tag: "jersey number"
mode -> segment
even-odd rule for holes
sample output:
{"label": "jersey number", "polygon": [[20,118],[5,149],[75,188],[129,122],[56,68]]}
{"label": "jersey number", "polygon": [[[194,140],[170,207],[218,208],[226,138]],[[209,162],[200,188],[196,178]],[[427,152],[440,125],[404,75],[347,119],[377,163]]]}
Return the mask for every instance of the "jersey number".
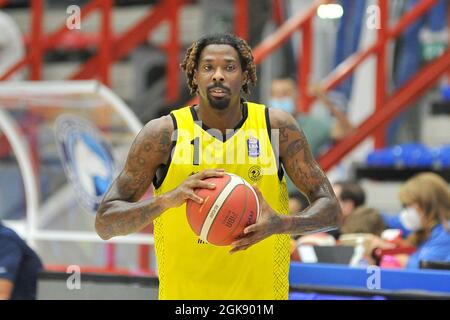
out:
{"label": "jersey number", "polygon": [[199,149],[200,147],[200,140],[198,136],[191,141],[191,143],[194,147],[193,160],[193,165],[199,165],[200,163]]}

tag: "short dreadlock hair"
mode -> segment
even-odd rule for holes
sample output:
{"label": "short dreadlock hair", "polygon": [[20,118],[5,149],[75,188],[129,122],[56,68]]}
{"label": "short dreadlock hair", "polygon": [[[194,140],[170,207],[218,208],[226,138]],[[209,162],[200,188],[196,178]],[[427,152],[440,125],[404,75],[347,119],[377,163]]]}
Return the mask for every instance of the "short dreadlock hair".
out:
{"label": "short dreadlock hair", "polygon": [[246,42],[246,41],[232,34],[213,34],[204,36],[197,41],[193,43],[187,51],[184,59],[180,66],[187,76],[187,83],[191,94],[193,95],[197,92],[198,86],[194,82],[194,74],[198,67],[198,63],[202,50],[207,46],[213,44],[223,44],[232,46],[238,53],[241,65],[242,72],[248,71],[248,80],[242,87],[243,92],[249,94],[249,84],[255,85],[257,80],[255,63],[250,46]]}

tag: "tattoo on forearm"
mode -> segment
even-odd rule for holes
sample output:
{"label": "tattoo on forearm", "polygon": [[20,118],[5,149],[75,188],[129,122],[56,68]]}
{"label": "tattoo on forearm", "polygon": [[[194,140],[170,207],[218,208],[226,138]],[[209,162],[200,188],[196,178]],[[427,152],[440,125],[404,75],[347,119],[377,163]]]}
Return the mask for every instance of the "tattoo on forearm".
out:
{"label": "tattoo on forearm", "polygon": [[149,209],[144,207],[140,209],[139,213],[140,219],[141,224],[145,224],[148,223],[149,220],[154,214],[159,212],[162,211],[161,207],[158,205],[155,206]]}
{"label": "tattoo on forearm", "polygon": [[104,231],[107,236],[110,237],[118,235],[124,235],[139,231],[146,226],[158,215],[162,212],[161,206],[154,203],[151,203],[146,205],[135,203],[135,208],[131,209],[127,208],[126,213],[122,205],[118,205],[115,209],[106,214],[104,222]]}

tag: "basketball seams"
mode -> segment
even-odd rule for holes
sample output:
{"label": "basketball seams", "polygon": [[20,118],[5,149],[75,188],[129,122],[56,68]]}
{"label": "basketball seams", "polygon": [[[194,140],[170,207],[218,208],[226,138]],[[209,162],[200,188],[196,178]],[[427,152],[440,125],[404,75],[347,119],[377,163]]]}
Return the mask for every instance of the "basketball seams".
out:
{"label": "basketball seams", "polygon": [[[237,185],[238,187],[240,178],[234,175],[230,174],[230,180],[225,186],[217,197],[216,200],[209,210],[207,215],[202,226],[199,238],[207,243],[207,237],[213,223],[219,212],[226,200],[232,192]],[[215,212],[211,217],[211,209],[216,208],[214,207],[218,206]]]}
{"label": "basketball seams", "polygon": [[257,210],[257,214],[256,221],[258,221],[260,214],[259,203],[259,199],[254,189],[253,188],[245,179],[241,178],[244,184],[249,187],[249,188],[253,194],[256,200]]}
{"label": "basketball seams", "polygon": [[[208,238],[209,234],[216,219],[219,214],[219,213],[223,206],[226,202],[229,197],[232,196],[232,195],[234,191],[239,185],[239,184],[235,186],[234,187],[230,192],[229,192],[220,208],[217,211],[216,215],[214,216],[214,220],[212,222],[207,234],[206,238]],[[224,239],[220,241],[223,241],[227,238]],[[242,220],[242,216],[241,214],[241,218]],[[220,243],[219,241],[218,243]]]}
{"label": "basketball seams", "polygon": [[[241,222],[244,217],[244,213],[246,212],[248,204],[248,191],[246,190],[245,204],[244,207],[243,211],[240,215],[239,221],[235,224],[235,226],[224,239],[223,239],[219,242],[222,242],[226,240],[231,236],[233,236],[234,231],[238,228]],[[244,180],[244,186],[245,184],[245,180],[239,177],[243,182]],[[233,190],[234,192],[234,189]],[[231,193],[230,194],[231,196]]]}

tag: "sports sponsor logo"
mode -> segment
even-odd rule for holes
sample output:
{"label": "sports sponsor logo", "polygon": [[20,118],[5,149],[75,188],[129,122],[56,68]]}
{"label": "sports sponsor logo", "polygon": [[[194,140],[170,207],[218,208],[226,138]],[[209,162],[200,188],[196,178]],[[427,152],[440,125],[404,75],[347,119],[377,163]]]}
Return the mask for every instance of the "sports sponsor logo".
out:
{"label": "sports sponsor logo", "polygon": [[248,173],[249,178],[254,182],[256,182],[261,179],[262,175],[262,170],[260,166],[255,165],[255,166],[250,167]]}
{"label": "sports sponsor logo", "polygon": [[259,143],[258,139],[254,138],[255,137],[251,137],[247,139],[248,155],[250,157],[259,157],[260,153]]}
{"label": "sports sponsor logo", "polygon": [[90,213],[95,213],[105,193],[111,184],[115,175],[115,170],[113,156],[109,146],[102,137],[100,132],[91,123],[84,119],[73,115],[63,115],[57,118],[55,130],[56,140],[61,160],[68,180],[74,189],[75,196],[81,206]]}

